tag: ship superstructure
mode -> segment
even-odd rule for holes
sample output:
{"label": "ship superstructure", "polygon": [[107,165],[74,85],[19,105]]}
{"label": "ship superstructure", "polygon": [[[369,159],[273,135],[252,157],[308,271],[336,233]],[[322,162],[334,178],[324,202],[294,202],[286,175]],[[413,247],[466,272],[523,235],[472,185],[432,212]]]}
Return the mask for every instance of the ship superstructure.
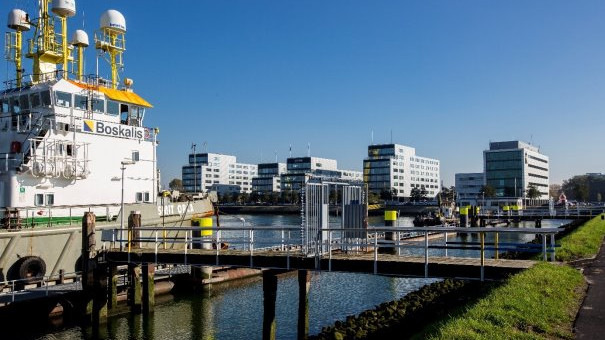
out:
{"label": "ship superstructure", "polygon": [[[0,93],[0,207],[38,207],[121,203],[121,169],[123,161],[128,161],[124,190],[124,203],[155,202],[157,194],[156,161],[155,152],[157,130],[143,126],[146,110],[153,106],[131,90],[132,80],[126,79],[123,86],[119,86],[118,72],[125,47],[126,20],[115,10],[106,11],[101,18],[101,28],[95,35],[95,47],[111,61],[112,80],[104,80],[96,76],[83,76],[82,50],[88,45],[88,36],[84,31],[76,30],[71,41],[67,43],[66,18],[76,13],[74,0],[54,1],[40,0],[40,18],[34,19],[21,10],[13,10],[9,16],[9,27],[14,31],[7,33],[8,42],[6,48],[8,59],[15,62],[17,79],[7,82],[7,90]],[[33,73],[29,76],[22,71],[21,54],[33,60]],[[22,35],[34,26],[34,37],[28,40],[26,53],[20,51]],[[61,33],[54,33],[53,22],[61,22]],[[78,49],[78,57],[75,63],[71,53]],[[69,65],[73,65],[76,72],[70,72]]]}
{"label": "ship superstructure", "polygon": [[[79,270],[81,220],[84,212],[94,212],[97,219],[97,246],[124,241],[122,236],[103,232],[118,226],[124,229],[124,215],[139,213],[145,226],[164,225],[180,226],[193,217],[211,216],[214,210],[209,195],[198,195],[197,200],[174,201],[171,197],[159,196],[159,177],[156,165],[156,152],[158,129],[145,127],[144,121],[151,104],[133,91],[131,78],[119,79],[126,45],[126,20],[120,12],[109,9],[101,15],[99,30],[93,35],[97,57],[109,61],[112,79],[103,79],[97,75],[86,75],[84,68],[84,50],[90,43],[87,32],[76,30],[68,40],[67,20],[76,14],[75,0],[38,0],[38,12],[33,16],[18,8],[9,12],[5,48],[6,59],[15,66],[15,78],[6,82],[6,89],[0,93],[0,285],[8,280],[72,273]],[[24,58],[29,58],[32,72],[24,71]]]}

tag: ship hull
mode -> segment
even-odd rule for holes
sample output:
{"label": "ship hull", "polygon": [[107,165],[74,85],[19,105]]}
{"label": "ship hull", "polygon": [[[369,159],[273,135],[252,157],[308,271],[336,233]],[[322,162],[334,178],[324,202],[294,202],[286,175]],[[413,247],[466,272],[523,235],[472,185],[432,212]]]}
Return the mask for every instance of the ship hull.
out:
{"label": "ship hull", "polygon": [[[81,209],[71,207],[72,215],[68,220],[72,223],[54,224],[50,227],[24,227],[20,229],[0,231],[0,283],[12,280],[28,279],[28,276],[40,276],[40,268],[43,267],[44,276],[55,276],[62,272],[67,275],[74,274],[80,270],[80,260],[82,246],[81,223],[75,222],[75,216]],[[209,198],[197,201],[160,204],[125,204],[125,215],[132,212],[141,213],[142,225],[146,227],[161,226],[189,226],[192,218],[212,216],[214,211]],[[96,242],[95,249],[99,250],[118,244],[119,234],[115,232],[121,226],[121,217],[119,211],[115,214],[108,213],[110,218],[102,215],[103,211],[109,211],[105,208],[95,208],[99,212],[92,211],[101,219],[97,219],[95,238]],[[51,222],[66,221],[67,216],[56,213],[53,217],[37,217],[47,219]],[[124,223],[126,228],[128,218],[124,215]],[[33,268],[23,268],[29,265]],[[172,237],[179,235],[173,233]]]}

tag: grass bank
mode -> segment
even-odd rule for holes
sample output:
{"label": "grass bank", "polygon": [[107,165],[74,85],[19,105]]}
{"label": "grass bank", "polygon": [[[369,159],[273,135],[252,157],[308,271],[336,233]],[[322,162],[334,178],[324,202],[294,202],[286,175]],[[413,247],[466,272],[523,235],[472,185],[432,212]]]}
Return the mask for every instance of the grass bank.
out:
{"label": "grass bank", "polygon": [[556,259],[559,261],[563,261],[567,262],[579,259],[594,257],[598,252],[600,246],[605,236],[605,220],[600,219],[602,215],[600,215],[585,223],[585,224],[559,240],[561,247],[556,250]]}
{"label": "grass bank", "polygon": [[494,289],[484,298],[477,303],[465,309],[460,310],[457,314],[427,329],[421,336],[426,338],[435,339],[502,339],[524,338],[528,339],[555,338],[573,338],[572,327],[575,316],[582,300],[586,284],[580,272],[568,266],[545,263],[540,263],[534,267],[512,277],[503,285]]}

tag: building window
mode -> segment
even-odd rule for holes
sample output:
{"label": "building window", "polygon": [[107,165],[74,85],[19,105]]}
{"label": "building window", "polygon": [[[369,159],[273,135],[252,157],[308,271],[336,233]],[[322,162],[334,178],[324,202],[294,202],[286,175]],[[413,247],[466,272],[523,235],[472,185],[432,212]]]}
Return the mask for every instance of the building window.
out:
{"label": "building window", "polygon": [[132,161],[137,162],[140,160],[139,155],[139,151],[135,150],[133,151],[132,152],[132,158],[131,156]]}
{"label": "building window", "polygon": [[47,194],[46,195],[46,205],[49,206],[53,206],[54,204],[54,193],[49,193]]}
{"label": "building window", "polygon": [[44,204],[44,195],[42,194],[35,194],[35,205],[38,206],[43,206]]}

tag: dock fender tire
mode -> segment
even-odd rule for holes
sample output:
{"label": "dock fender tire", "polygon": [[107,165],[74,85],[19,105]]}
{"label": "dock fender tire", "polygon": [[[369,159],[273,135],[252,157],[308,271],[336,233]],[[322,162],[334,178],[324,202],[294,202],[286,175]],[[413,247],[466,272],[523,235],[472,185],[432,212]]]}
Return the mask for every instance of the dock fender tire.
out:
{"label": "dock fender tire", "polygon": [[18,267],[18,273],[20,279],[27,279],[40,278],[44,276],[46,272],[46,265],[44,261],[40,257],[36,256],[27,256],[20,259]]}

